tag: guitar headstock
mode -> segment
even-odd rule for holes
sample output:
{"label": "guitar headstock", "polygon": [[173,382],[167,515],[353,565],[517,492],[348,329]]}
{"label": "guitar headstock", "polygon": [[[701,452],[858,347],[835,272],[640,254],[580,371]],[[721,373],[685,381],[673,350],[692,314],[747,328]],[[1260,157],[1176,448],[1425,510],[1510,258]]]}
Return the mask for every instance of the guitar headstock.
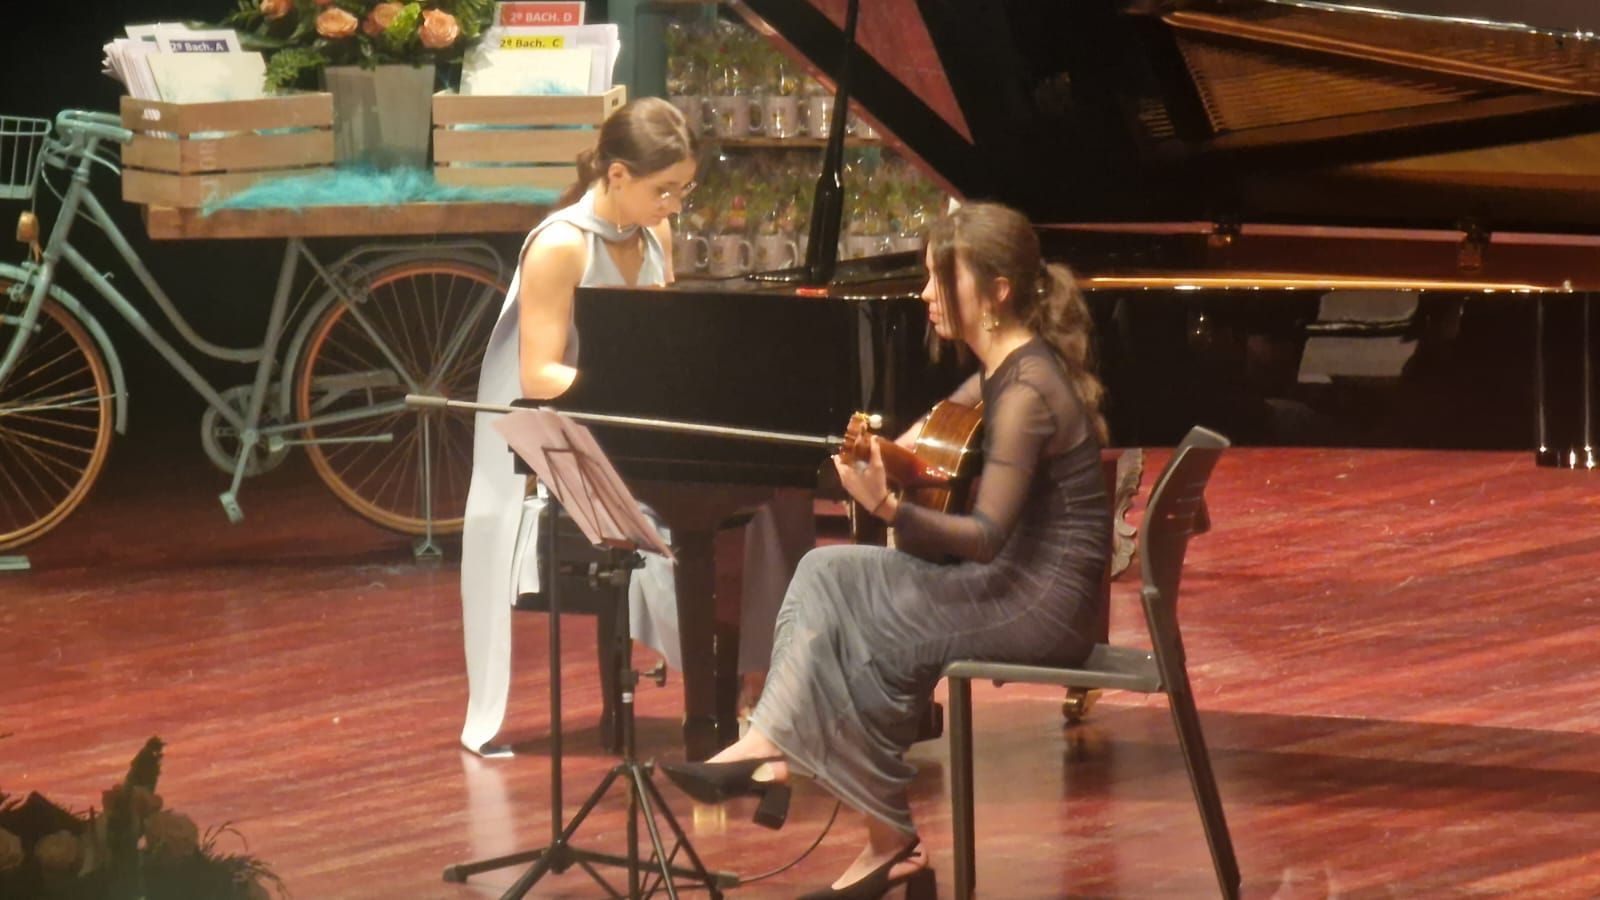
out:
{"label": "guitar headstock", "polygon": [[846,428],[842,450],[845,455],[856,459],[865,460],[870,457],[870,439],[882,428],[883,422],[881,415],[857,411],[851,417]]}

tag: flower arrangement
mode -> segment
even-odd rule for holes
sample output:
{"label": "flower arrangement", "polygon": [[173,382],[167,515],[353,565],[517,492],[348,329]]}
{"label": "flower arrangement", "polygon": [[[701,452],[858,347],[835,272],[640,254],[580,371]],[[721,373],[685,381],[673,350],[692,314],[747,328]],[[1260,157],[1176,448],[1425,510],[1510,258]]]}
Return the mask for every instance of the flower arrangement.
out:
{"label": "flower arrangement", "polygon": [[272,890],[284,894],[282,883],[258,858],[220,851],[219,837],[233,830],[224,824],[203,834],[190,818],[166,807],[155,790],[164,744],[153,736],[134,758],[124,779],[102,793],[103,811],[75,814],[32,792],[22,801],[0,794],[0,897],[23,897],[44,900],[173,900],[202,897],[212,900],[270,900]]}
{"label": "flower arrangement", "polygon": [[262,51],[267,57],[266,86],[274,91],[298,82],[304,75],[328,65],[359,65],[367,69],[384,63],[456,63],[492,23],[495,0],[248,0],[237,0],[238,8],[222,22],[240,32],[245,49]]}

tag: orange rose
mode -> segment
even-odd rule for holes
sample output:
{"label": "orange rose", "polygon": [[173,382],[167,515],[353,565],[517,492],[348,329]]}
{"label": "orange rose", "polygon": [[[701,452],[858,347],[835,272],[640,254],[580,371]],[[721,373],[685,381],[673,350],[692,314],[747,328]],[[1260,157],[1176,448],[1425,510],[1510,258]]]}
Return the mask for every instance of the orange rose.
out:
{"label": "orange rose", "polygon": [[436,9],[423,12],[423,20],[419,31],[420,41],[424,47],[431,49],[443,49],[452,46],[458,38],[460,30],[456,18],[449,13]]}
{"label": "orange rose", "polygon": [[260,0],[259,8],[264,17],[269,20],[275,20],[280,19],[287,15],[292,9],[292,0]]}
{"label": "orange rose", "polygon": [[384,33],[395,18],[404,8],[400,2],[383,2],[373,7],[363,23],[363,32],[371,37],[377,37]]}
{"label": "orange rose", "polygon": [[332,40],[347,38],[354,34],[359,24],[358,20],[351,14],[342,9],[335,7],[331,7],[318,14],[315,24],[317,33],[323,37]]}

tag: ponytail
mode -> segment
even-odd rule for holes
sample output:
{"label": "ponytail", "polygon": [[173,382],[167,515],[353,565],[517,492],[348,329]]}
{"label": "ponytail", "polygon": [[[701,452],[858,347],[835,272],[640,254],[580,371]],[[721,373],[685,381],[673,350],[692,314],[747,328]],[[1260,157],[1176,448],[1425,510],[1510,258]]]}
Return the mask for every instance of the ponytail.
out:
{"label": "ponytail", "polygon": [[1068,268],[1060,263],[1041,264],[1035,291],[1038,300],[1026,308],[1025,323],[1051,345],[1063,362],[1070,382],[1100,441],[1105,444],[1109,438],[1108,428],[1101,410],[1105,392],[1103,385],[1095,374],[1092,340],[1093,322],[1086,302]]}
{"label": "ponytail", "polygon": [[625,104],[609,116],[600,127],[595,146],[581,151],[576,157],[576,179],[558,199],[558,208],[577,202],[593,186],[604,178],[612,162],[621,163],[635,176],[645,176],[664,170],[685,160],[697,159],[698,143],[680,110],[661,98],[645,97]]}
{"label": "ponytail", "polygon": [[[1037,233],[1025,215],[1000,203],[968,203],[936,221],[928,231],[928,250],[941,304],[941,313],[958,334],[967,326],[959,320],[959,306],[954,302],[958,259],[967,265],[980,287],[1005,277],[1012,286],[1012,308],[1018,319],[1053,348],[1063,364],[1069,380],[1095,433],[1104,444],[1108,439],[1108,429],[1100,409],[1106,390],[1093,372],[1092,321],[1088,307],[1070,271],[1063,265],[1042,261]],[[958,354],[965,346],[957,342]]]}
{"label": "ponytail", "polygon": [[557,202],[557,208],[564,208],[578,201],[587,191],[604,173],[604,167],[600,163],[596,148],[584,148],[576,157],[576,180],[564,190]]}

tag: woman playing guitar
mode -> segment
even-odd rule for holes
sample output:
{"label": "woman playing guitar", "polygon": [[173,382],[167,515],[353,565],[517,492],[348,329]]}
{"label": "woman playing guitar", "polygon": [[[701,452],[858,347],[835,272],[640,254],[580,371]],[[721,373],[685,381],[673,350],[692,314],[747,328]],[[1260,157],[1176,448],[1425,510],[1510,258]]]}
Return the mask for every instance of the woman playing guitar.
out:
{"label": "woman playing guitar", "polygon": [[[930,278],[923,293],[937,335],[965,347],[980,363],[980,371],[948,400],[975,409],[984,431],[981,476],[970,507],[930,508],[892,490],[883,440],[859,440],[867,455],[841,452],[834,460],[842,485],[861,508],[895,528],[897,548],[858,545],[820,547],[803,558],[779,614],[769,679],[746,736],[706,763],[660,766],[680,787],[704,802],[751,794],[764,797],[758,821],[780,824],[790,773],[807,774],[864,815],[867,841],[859,856],[830,887],[807,897],[877,897],[899,883],[914,897],[932,897],[932,873],[911,819],[907,790],[915,771],[903,757],[946,661],[969,658],[1056,665],[1075,665],[1089,652],[1098,629],[1095,599],[1110,552],[1109,512],[1099,458],[1105,430],[1099,411],[1102,390],[1089,365],[1090,318],[1065,268],[1041,263],[1037,235],[1023,215],[995,204],[972,204],[941,220],[930,231],[927,257]],[[960,459],[920,475],[900,473],[902,482],[937,480],[960,469]],[[930,437],[932,420],[901,443]]]}

